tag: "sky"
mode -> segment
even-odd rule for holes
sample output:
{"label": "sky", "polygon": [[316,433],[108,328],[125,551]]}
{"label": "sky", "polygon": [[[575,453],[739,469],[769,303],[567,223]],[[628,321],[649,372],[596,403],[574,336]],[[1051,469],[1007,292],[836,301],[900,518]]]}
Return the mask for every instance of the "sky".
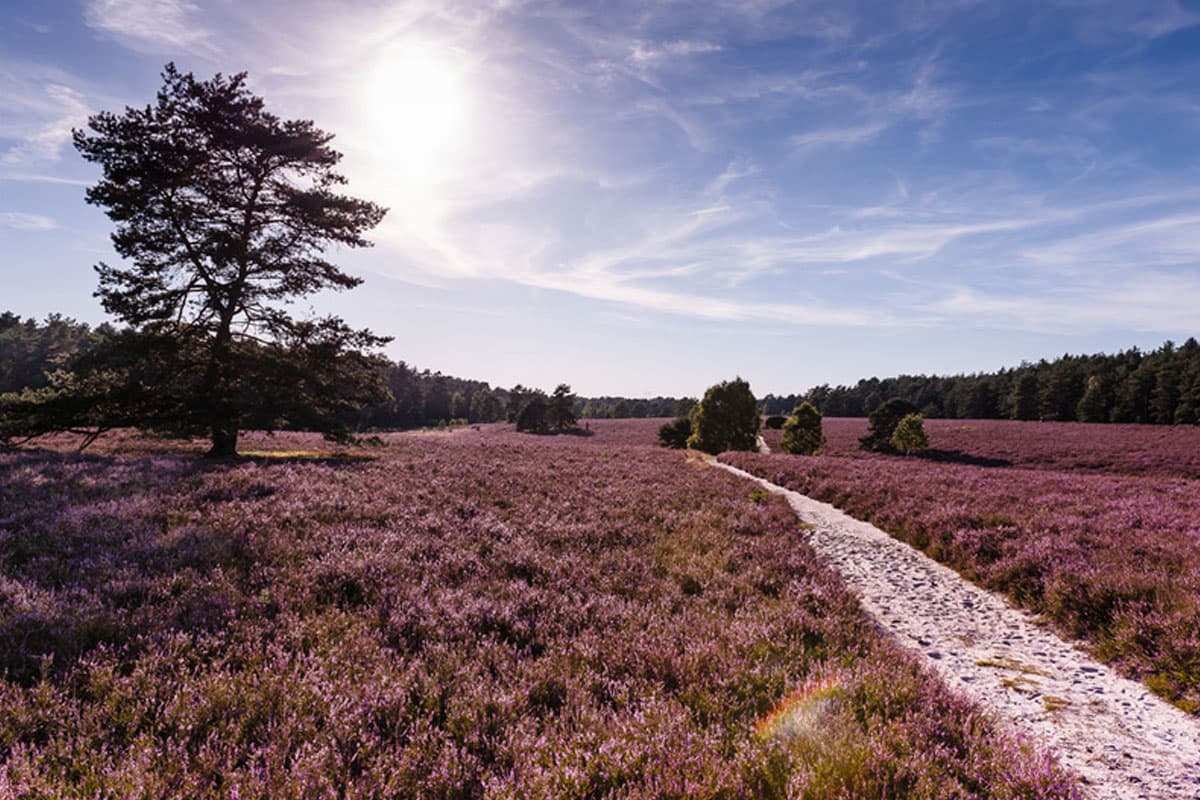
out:
{"label": "sky", "polygon": [[310,119],[334,135],[349,193],[390,208],[368,250],[334,252],[334,260],[366,282],[352,291],[307,297],[298,306],[394,337],[386,354],[414,365],[504,386],[570,384],[580,395],[700,395],[711,383],[741,375],[759,396],[904,373],[970,374],[1064,354],[1152,348],[1199,333],[1200,283],[1200,1],[892,2],[559,2],[423,0],[8,0],[0,9],[0,308],[39,318],[55,311],[90,323],[104,322],[93,265],[121,263],[108,242],[113,225],[83,194],[100,173],[76,154],[70,136],[93,113],[152,103],[168,60],[198,78],[246,71],[249,85],[281,117]]}

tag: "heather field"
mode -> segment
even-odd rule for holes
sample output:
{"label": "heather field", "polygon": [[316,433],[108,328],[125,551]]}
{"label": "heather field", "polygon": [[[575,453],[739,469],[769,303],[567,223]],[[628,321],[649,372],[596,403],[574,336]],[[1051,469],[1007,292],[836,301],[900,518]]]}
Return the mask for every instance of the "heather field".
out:
{"label": "heather field", "polygon": [[[998,467],[1013,466],[1040,469],[1172,477],[1200,478],[1200,426],[1118,425],[1065,422],[1032,422],[1001,420],[968,420],[926,419],[924,425],[929,438],[929,450],[920,458],[945,463],[959,463]],[[826,439],[824,454],[830,456],[860,458],[874,456],[861,450],[857,439],[867,432],[867,420],[863,418],[826,418],[823,427]],[[761,433],[769,447],[777,450],[782,431],[766,429]]]}
{"label": "heather field", "polygon": [[[1042,615],[1067,636],[1083,639],[1094,653],[1189,712],[1200,712],[1200,540],[1200,481],[1170,476],[1188,470],[1196,429],[1155,429],[1162,459],[1155,465],[1146,449],[1133,453],[1127,446],[1147,429],[1130,426],[1054,425],[1046,423],[973,423],[966,430],[931,424],[931,447],[953,447],[977,456],[1021,455],[1038,468],[992,466],[860,453],[809,458],[772,454],[724,454],[723,460],[870,521],[986,587],[1003,592],[1020,605]],[[829,451],[839,454],[846,421],[833,421]],[[1042,428],[1053,434],[1040,441],[1025,434]],[[1082,440],[1090,449],[1071,450]]]}
{"label": "heather field", "polygon": [[50,448],[0,456],[0,797],[800,798],[864,797],[1075,798],[1073,783],[1046,757],[1013,740],[880,636],[835,575],[815,561],[785,503],[752,491],[745,482],[652,444],[657,421],[592,422],[590,435],[533,438],[503,428],[391,436],[348,454],[309,436],[250,437],[242,446],[252,456],[224,463],[204,463],[186,443],[106,435],[87,456]]}

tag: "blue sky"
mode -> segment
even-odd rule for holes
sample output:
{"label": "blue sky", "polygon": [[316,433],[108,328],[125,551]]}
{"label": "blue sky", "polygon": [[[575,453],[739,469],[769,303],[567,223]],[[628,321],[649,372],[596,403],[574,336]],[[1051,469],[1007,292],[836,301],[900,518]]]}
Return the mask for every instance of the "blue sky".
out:
{"label": "blue sky", "polygon": [[247,70],[252,88],[281,116],[309,118],[336,135],[350,192],[391,208],[370,249],[338,256],[365,284],[352,292],[311,298],[313,308],[395,337],[389,356],[499,385],[571,383],[582,394],[699,394],[711,383],[740,373],[760,395],[900,373],[981,371],[1062,354],[1154,346],[1197,334],[1200,279],[1200,4],[1193,2],[774,2],[625,3],[392,1],[17,0],[0,9],[0,307],[38,318],[55,311],[99,323],[93,264],[114,261],[106,217],[82,199],[97,172],[70,147],[70,130],[96,111],[150,103],[168,59],[199,77]]}

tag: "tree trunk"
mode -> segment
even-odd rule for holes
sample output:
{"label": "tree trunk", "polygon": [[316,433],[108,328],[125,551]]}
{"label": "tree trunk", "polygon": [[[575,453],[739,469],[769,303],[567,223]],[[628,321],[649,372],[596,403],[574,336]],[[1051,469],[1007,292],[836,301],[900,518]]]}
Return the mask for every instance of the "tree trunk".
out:
{"label": "tree trunk", "polygon": [[235,422],[223,421],[213,424],[211,436],[212,446],[206,454],[206,458],[222,458],[235,456],[238,436],[238,427]]}

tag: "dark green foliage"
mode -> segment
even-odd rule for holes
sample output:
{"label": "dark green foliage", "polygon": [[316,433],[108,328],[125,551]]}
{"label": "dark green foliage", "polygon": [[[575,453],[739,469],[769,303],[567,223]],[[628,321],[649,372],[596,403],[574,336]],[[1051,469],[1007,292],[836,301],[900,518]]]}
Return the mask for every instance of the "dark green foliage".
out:
{"label": "dark green foliage", "polygon": [[893,449],[891,439],[896,428],[902,419],[911,414],[916,414],[918,410],[912,403],[900,398],[892,398],[881,405],[870,415],[868,433],[859,440],[861,446],[865,449],[880,452],[889,452]]}
{"label": "dark green foliage", "polygon": [[24,320],[8,311],[0,313],[0,394],[46,387],[49,383],[49,376],[57,367],[60,361],[83,346],[89,339],[91,332],[88,326],[52,313],[41,325],[33,319]]}
{"label": "dark green foliage", "polygon": [[548,416],[548,424],[556,430],[561,431],[576,427],[576,417],[573,410],[577,397],[571,392],[569,384],[559,384],[549,399]]}
{"label": "dark green foliage", "polygon": [[576,398],[567,384],[559,384],[552,395],[548,396],[543,391],[527,389],[521,386],[515,387],[510,393],[511,402],[510,413],[514,413],[514,420],[518,431],[536,433],[563,432],[577,427],[574,409]]}
{"label": "dark green foliage", "polygon": [[783,451],[790,454],[815,455],[819,453],[824,443],[822,428],[822,415],[811,403],[803,402],[794,409],[792,414],[784,423],[780,446]]}
{"label": "dark green foliage", "polygon": [[903,375],[895,377],[862,379],[852,386],[815,386],[802,395],[765,396],[760,407],[764,414],[780,414],[806,399],[828,417],[866,416],[879,398],[904,398],[927,417],[1038,420],[1174,424],[1200,423],[1200,343],[1191,338],[1178,348],[1169,341],[1153,352],[1143,353],[1136,348],[1111,355],[1065,356],[1051,361],[1044,360],[993,373],[947,376]]}
{"label": "dark green foliage", "polygon": [[767,417],[764,422],[764,427],[768,429],[782,429],[787,419],[785,415],[774,414]]}
{"label": "dark green foliage", "polygon": [[694,408],[690,416],[692,428],[687,447],[714,454],[730,450],[752,451],[756,449],[760,418],[756,401],[747,382],[739,378],[712,386],[708,389],[699,405]]}
{"label": "dark green foliage", "polygon": [[[470,423],[487,423],[505,420],[507,391],[498,388],[494,389],[484,382],[463,379],[428,370],[419,370],[402,361],[384,367],[383,374],[390,393],[385,401],[362,408],[353,416],[357,429],[402,429],[442,425],[456,416],[465,416]],[[455,394],[467,399],[465,410],[455,408]]]}
{"label": "dark green foliage", "polygon": [[131,327],[127,333],[111,337],[76,362],[80,374],[56,387],[54,402],[83,386],[83,395],[115,413],[90,420],[97,425],[129,424],[183,434],[206,433],[212,440],[211,456],[234,455],[241,428],[288,423],[337,436],[345,435],[347,413],[385,398],[381,360],[364,354],[388,341],[365,330],[352,330],[336,317],[298,319],[285,311],[287,303],[323,290],[349,289],[361,283],[324,258],[328,246],[368,247],[363,235],[384,217],[382,207],[334,192],[345,180],[334,168],[342,156],[328,145],[333,137],[306,121],[284,121],[265,110],[263,100],[247,91],[245,74],[200,81],[167,65],[155,106],[91,116],[88,131],[74,131],[74,144],[84,158],[102,167],[102,179],[87,192],[88,203],[104,208],[116,227],[111,240],[128,267],[98,266],[98,296],[106,310]]}
{"label": "dark green foliage", "polygon": [[521,432],[542,433],[548,432],[550,427],[549,420],[550,405],[543,393],[537,393],[528,398],[519,412],[516,419],[516,429]]}
{"label": "dark green foliage", "polygon": [[900,420],[892,434],[890,442],[894,449],[903,453],[907,456],[927,448],[928,440],[923,424],[923,417],[918,414],[909,414]]}
{"label": "dark green foliage", "polygon": [[653,398],[631,398],[608,396],[579,398],[576,407],[577,416],[583,418],[646,418],[686,416],[696,404],[696,400],[692,398],[679,398],[658,396]]}
{"label": "dark green foliage", "polygon": [[485,387],[476,388],[471,395],[468,410],[468,421],[488,423],[501,420],[503,412],[503,405],[499,398]]}
{"label": "dark green foliage", "polygon": [[1022,420],[1033,420],[1038,418],[1039,400],[1039,382],[1036,374],[1027,372],[1021,375],[1015,383],[1009,403],[1012,410],[1011,415],[1013,419]]}
{"label": "dark green foliage", "polygon": [[685,449],[692,431],[691,419],[687,417],[680,417],[661,426],[658,433],[658,437],[660,446],[676,449]]}
{"label": "dark green foliage", "polygon": [[508,401],[506,415],[506,421],[516,423],[528,400],[537,393],[536,390],[530,390],[518,383],[508,391]]}
{"label": "dark green foliage", "polygon": [[1100,376],[1092,375],[1087,379],[1085,391],[1075,409],[1075,419],[1082,422],[1096,423],[1107,422],[1109,418],[1109,395]]}

